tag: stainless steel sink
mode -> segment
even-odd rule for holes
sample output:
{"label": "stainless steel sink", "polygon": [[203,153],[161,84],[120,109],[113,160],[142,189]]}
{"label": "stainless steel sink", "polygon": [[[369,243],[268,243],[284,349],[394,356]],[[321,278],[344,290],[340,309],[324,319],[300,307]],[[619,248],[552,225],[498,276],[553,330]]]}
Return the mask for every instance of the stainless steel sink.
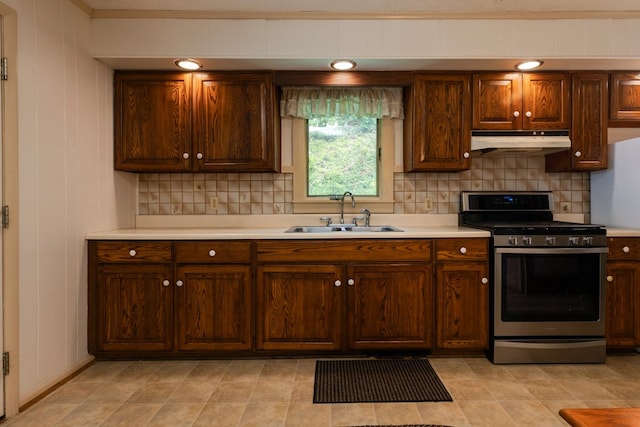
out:
{"label": "stainless steel sink", "polygon": [[402,232],[405,230],[392,226],[385,225],[377,226],[357,226],[346,224],[333,224],[326,226],[293,226],[286,230],[287,233],[320,233],[343,232]]}

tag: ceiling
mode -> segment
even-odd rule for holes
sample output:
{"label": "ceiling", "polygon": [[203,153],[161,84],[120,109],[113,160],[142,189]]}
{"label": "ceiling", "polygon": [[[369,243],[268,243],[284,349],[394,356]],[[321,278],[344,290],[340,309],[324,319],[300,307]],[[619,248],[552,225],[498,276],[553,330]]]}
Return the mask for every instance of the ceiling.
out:
{"label": "ceiling", "polygon": [[[255,19],[492,19],[539,19],[640,18],[640,0],[401,0],[71,0],[94,18],[148,18]],[[358,59],[358,70],[400,70],[423,69],[443,70],[470,69],[513,69],[516,58],[486,59],[385,59]],[[205,69],[251,69],[326,70],[331,58],[279,59],[224,59],[218,58],[214,60],[202,59]],[[640,58],[607,59],[551,58],[545,60],[544,70],[596,69],[640,69]],[[173,66],[165,58],[110,58],[102,59],[116,69],[166,69]]]}

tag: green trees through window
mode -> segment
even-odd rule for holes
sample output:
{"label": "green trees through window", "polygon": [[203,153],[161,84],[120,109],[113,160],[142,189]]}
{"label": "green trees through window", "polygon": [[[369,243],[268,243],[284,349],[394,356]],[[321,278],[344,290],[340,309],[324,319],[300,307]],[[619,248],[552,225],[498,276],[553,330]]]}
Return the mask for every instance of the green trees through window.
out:
{"label": "green trees through window", "polygon": [[378,119],[353,116],[327,117],[308,119],[308,197],[321,197],[341,194],[348,190],[357,196],[377,196],[379,191],[378,184],[378,154],[379,150],[378,125]]}

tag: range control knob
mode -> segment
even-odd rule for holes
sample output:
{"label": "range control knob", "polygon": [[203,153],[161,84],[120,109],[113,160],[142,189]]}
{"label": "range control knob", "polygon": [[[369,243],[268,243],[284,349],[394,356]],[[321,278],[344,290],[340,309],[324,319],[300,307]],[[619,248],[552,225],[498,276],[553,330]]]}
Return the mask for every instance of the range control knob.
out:
{"label": "range control knob", "polygon": [[508,244],[512,246],[516,246],[518,245],[518,241],[517,237],[514,236],[510,236],[508,239]]}
{"label": "range control knob", "polygon": [[573,246],[578,246],[580,243],[580,238],[577,236],[570,236],[568,240],[570,245]]}
{"label": "range control knob", "polygon": [[545,244],[548,246],[554,246],[556,243],[556,237],[554,236],[547,236],[545,239]]}
{"label": "range control knob", "polygon": [[584,236],[582,240],[583,244],[583,245],[588,246],[593,244],[593,237],[591,236]]}
{"label": "range control knob", "polygon": [[531,246],[533,241],[531,236],[525,236],[523,237],[522,238],[522,244],[525,246]]}

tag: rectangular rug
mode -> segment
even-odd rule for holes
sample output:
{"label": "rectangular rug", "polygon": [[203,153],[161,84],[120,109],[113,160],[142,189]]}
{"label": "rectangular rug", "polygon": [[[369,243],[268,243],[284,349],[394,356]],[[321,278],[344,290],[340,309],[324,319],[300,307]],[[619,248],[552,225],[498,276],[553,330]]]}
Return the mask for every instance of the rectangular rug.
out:
{"label": "rectangular rug", "polygon": [[313,403],[393,402],[452,401],[451,396],[431,366],[427,359],[359,359],[357,360],[329,360],[316,362]]}

